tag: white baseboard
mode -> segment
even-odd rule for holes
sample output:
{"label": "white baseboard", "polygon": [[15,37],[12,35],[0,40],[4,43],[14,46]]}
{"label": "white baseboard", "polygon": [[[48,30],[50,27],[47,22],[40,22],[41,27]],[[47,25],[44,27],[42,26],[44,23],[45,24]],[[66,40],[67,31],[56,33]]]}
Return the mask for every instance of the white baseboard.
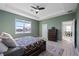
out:
{"label": "white baseboard", "polygon": [[79,56],[79,51],[77,47],[75,50],[77,55]]}

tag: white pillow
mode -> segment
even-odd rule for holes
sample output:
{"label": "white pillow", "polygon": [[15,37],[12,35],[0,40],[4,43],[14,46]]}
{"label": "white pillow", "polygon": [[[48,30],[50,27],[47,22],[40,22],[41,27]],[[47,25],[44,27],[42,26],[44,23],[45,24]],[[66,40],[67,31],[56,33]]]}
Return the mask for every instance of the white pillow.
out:
{"label": "white pillow", "polygon": [[16,42],[10,34],[4,32],[3,31],[1,35],[2,41],[3,43],[9,47],[16,47],[17,43],[16,45]]}
{"label": "white pillow", "polygon": [[6,52],[8,49],[8,47],[4,44],[1,42],[0,43],[0,53]]}
{"label": "white pillow", "polygon": [[13,38],[9,33],[3,32],[1,34],[1,38],[5,38],[4,37],[8,38],[13,39]]}

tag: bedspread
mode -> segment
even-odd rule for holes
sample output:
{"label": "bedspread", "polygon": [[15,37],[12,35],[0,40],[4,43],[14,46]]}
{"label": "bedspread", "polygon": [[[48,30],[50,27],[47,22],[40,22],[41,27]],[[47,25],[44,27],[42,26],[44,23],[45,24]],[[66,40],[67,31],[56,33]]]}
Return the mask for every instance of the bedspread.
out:
{"label": "bedspread", "polygon": [[18,46],[27,46],[36,42],[41,40],[41,39],[37,37],[33,37],[29,36],[30,37],[26,37],[16,38],[16,43],[17,41]]}

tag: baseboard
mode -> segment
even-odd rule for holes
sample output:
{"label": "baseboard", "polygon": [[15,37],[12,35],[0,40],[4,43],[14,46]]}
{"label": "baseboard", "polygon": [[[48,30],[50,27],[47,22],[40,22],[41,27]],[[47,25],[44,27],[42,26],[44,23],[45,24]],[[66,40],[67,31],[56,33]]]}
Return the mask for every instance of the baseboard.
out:
{"label": "baseboard", "polygon": [[79,56],[79,51],[77,47],[76,50],[75,50],[77,55]]}

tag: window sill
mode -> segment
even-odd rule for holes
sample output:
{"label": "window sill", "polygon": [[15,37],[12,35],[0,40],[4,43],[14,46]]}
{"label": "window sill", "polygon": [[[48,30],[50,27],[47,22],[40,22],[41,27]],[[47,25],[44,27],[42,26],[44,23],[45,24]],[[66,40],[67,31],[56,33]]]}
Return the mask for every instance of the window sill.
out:
{"label": "window sill", "polygon": [[32,32],[30,32],[17,32],[14,34],[28,34]]}

